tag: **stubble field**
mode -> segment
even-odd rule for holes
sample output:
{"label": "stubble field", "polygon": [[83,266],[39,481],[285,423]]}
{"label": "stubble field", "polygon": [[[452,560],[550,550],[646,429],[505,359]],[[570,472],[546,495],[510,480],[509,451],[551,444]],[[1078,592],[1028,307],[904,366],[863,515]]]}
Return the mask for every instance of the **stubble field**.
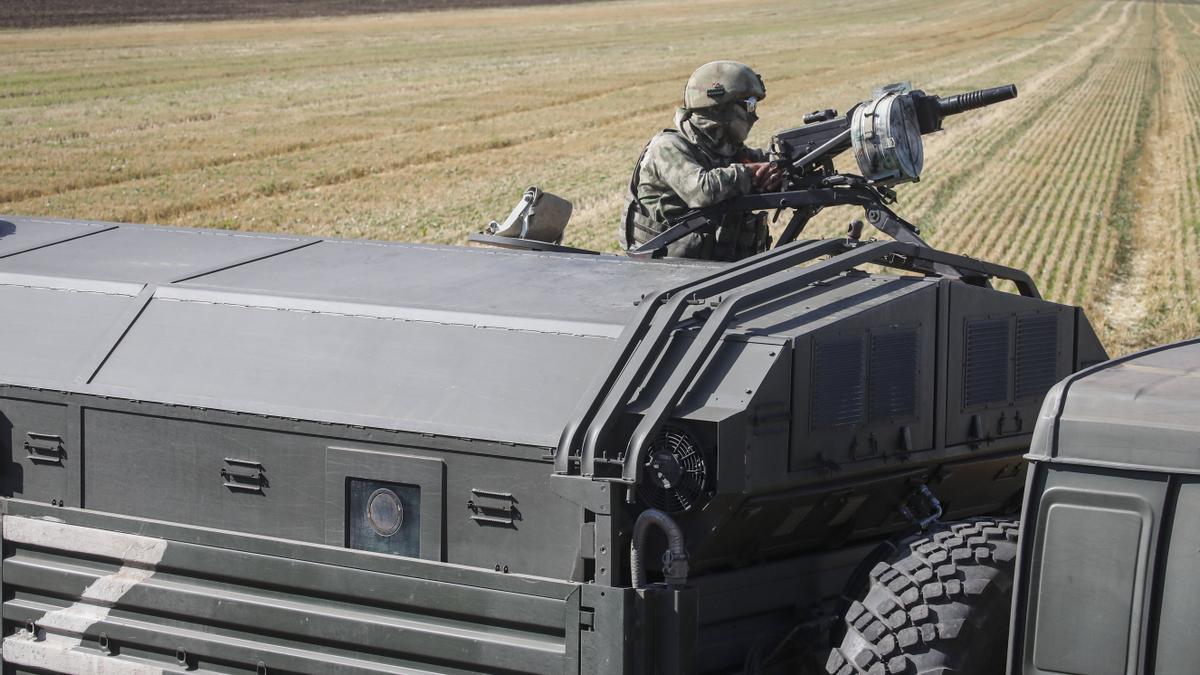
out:
{"label": "stubble field", "polygon": [[[1111,1],[876,0],[837,4],[767,0],[751,3],[702,0],[695,2],[621,2],[302,19],[144,24],[0,31],[0,213],[454,243],[506,213],[526,186],[535,184],[575,201],[567,244],[613,250],[629,169],[647,138],[670,122],[685,79],[696,65],[715,58],[743,59],[765,75],[769,92],[751,141],[760,144],[816,107],[847,108],[881,83],[904,79],[940,95],[1015,81],[1019,99],[949,120],[945,132],[927,138],[923,182],[902,188],[897,211],[921,225],[936,246],[1028,269],[1051,299],[1085,306],[1114,354],[1200,332],[1200,4]],[[835,209],[819,216],[817,231],[837,232],[855,212]]]}

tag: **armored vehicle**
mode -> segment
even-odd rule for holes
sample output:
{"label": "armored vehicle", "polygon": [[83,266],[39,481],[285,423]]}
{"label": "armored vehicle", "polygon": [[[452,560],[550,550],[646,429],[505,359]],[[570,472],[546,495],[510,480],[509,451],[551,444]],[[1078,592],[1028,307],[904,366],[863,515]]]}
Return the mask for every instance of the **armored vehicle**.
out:
{"label": "armored vehicle", "polygon": [[1200,535],[1192,518],[1200,516],[1200,340],[1192,340],[1113,360],[1071,377],[1054,387],[1046,398],[1033,439],[1027,497],[1023,515],[1010,670],[1013,674],[1057,673],[1195,673],[1200,657],[1194,630],[1200,615]]}
{"label": "armored vehicle", "polygon": [[[1013,85],[941,99],[902,84],[882,88],[841,118],[828,109],[776,137],[772,148],[787,177],[780,193],[752,195],[688,214],[625,258],[561,246],[569,203],[535,188],[480,240],[509,250],[339,240],[14,217],[0,220],[0,425],[2,655],[7,672],[755,673],[1001,672],[1025,463],[1041,398],[1056,381],[1108,358],[1080,309],[1042,300],[1032,279],[1018,270],[936,250],[891,209],[897,185],[920,179],[922,135],[940,130],[942,118],[1016,96]],[[736,209],[791,211],[775,249],[728,264],[656,258],[671,241],[709,228]],[[889,240],[863,239],[860,221],[843,238],[806,240],[798,237],[817,210],[853,205]],[[833,157],[852,149],[862,175],[839,172]]]}
{"label": "armored vehicle", "polygon": [[[0,449],[3,465],[3,657],[7,671],[419,672],[464,673],[792,672],[809,661],[835,672],[866,672],[951,658],[980,597],[1003,605],[1006,594],[983,594],[988,542],[1008,540],[1013,526],[979,518],[1016,514],[1025,481],[1024,459],[1042,397],[1055,381],[1107,358],[1080,309],[1045,301],[1023,272],[910,243],[849,238],[793,242],[741,262],[721,264],[599,255],[336,240],[8,216],[0,220]],[[927,541],[878,546],[921,529]],[[954,277],[929,272],[931,264],[955,269]],[[930,565],[896,556],[911,548]]]}

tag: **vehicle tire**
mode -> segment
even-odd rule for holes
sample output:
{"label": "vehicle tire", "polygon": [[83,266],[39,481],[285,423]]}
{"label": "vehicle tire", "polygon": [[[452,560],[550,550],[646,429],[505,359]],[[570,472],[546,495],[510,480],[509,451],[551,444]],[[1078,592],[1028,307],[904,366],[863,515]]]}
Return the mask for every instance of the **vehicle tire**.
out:
{"label": "vehicle tire", "polygon": [[893,553],[874,565],[859,597],[852,599],[844,617],[845,634],[840,646],[832,650],[824,668],[831,675],[927,675],[953,673],[968,675],[1001,675],[1005,672],[1010,610],[1018,533],[1018,521],[977,518],[943,525],[895,544]]}

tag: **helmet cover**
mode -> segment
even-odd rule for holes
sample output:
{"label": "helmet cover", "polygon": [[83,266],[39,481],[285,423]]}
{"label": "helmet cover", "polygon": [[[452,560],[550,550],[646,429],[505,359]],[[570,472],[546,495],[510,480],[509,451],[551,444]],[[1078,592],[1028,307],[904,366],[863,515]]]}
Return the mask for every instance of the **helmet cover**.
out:
{"label": "helmet cover", "polygon": [[744,100],[751,97],[761,100],[767,95],[761,76],[748,66],[739,62],[725,60],[711,62],[701,66],[690,77],[685,87],[683,108],[693,110],[714,107],[731,102]]}

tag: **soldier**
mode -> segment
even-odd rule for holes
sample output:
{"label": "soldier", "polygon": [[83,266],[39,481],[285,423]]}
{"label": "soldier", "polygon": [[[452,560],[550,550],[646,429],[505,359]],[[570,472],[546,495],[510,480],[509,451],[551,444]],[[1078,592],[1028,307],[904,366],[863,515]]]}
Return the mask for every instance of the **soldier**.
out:
{"label": "soldier", "polygon": [[[690,77],[685,88],[683,105],[675,115],[675,128],[665,129],[648,143],[634,168],[625,216],[623,236],[626,248],[645,242],[666,229],[669,221],[692,209],[710,206],[740,195],[779,188],[783,173],[766,161],[764,151],[745,147],[744,142],[757,117],[756,106],[766,95],[762,78],[747,65],[732,61],[716,61],[701,66]],[[669,245],[665,255],[714,260],[736,260],[765,250],[771,245],[765,214],[731,213],[712,231],[693,233]]]}

